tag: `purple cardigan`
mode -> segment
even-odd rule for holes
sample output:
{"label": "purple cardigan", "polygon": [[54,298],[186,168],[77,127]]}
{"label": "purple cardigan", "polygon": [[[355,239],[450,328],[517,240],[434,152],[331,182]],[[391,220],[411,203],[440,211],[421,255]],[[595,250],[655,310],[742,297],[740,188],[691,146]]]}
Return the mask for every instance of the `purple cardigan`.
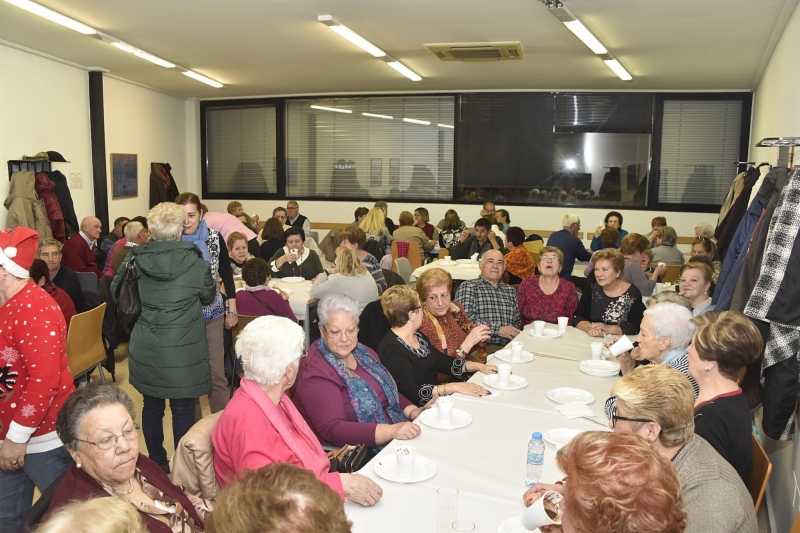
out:
{"label": "purple cardigan", "polygon": [[[314,341],[310,346],[307,357],[302,360],[293,390],[292,401],[323,445],[342,446],[346,444],[365,444],[369,447],[376,447],[375,434],[376,423],[359,423],[349,399],[346,385],[333,368],[325,359]],[[412,403],[403,396],[399,395],[400,408],[404,409]],[[372,349],[365,347],[376,360],[381,360]]]}
{"label": "purple cardigan", "polygon": [[269,288],[262,288],[259,290],[255,291],[260,299],[265,301],[275,312],[271,312],[248,290],[241,290],[236,292],[236,298],[237,312],[242,315],[259,316],[273,315],[285,317],[295,322],[298,322],[288,302],[279,294],[275,291]]}

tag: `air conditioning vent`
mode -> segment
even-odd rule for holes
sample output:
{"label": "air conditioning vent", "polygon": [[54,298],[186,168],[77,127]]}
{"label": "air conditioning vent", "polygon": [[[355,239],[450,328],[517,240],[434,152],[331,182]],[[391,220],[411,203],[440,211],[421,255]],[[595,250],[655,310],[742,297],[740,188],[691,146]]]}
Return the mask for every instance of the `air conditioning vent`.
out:
{"label": "air conditioning vent", "polygon": [[513,42],[475,43],[447,43],[427,44],[423,45],[432,53],[440,59],[444,61],[488,61],[511,60],[523,59],[524,55],[520,41]]}

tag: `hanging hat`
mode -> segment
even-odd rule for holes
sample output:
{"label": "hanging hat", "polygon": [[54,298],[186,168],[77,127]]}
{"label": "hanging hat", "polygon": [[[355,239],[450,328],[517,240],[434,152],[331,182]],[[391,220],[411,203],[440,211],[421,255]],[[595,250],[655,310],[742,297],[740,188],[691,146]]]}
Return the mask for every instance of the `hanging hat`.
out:
{"label": "hanging hat", "polygon": [[67,162],[63,156],[58,152],[54,151],[47,151],[46,153],[48,157],[48,159],[52,162]]}
{"label": "hanging hat", "polygon": [[0,265],[7,271],[18,278],[25,279],[29,278],[29,269],[31,268],[37,249],[39,237],[37,232],[32,229],[21,226],[0,231]]}

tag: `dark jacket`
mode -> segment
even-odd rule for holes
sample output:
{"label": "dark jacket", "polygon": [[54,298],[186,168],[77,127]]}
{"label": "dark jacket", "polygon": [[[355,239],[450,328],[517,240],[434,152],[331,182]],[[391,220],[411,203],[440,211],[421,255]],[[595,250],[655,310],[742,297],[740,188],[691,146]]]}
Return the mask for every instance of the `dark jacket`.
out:
{"label": "dark jacket", "polygon": [[66,240],[66,236],[64,218],[57,198],[54,193],[55,185],[44,172],[37,172],[35,175],[35,188],[39,197],[44,203],[46,212],[53,236],[57,240],[63,244]]}
{"label": "dark jacket", "polygon": [[570,280],[576,259],[579,261],[590,261],[592,253],[586,250],[581,239],[574,235],[567,229],[562,229],[551,234],[547,242],[547,246],[553,246],[561,250],[564,256],[564,260],[560,277]]}
{"label": "dark jacket", "polygon": [[[452,259],[471,259],[471,254],[476,252],[479,254],[478,258],[480,259],[485,252],[494,248],[487,238],[482,247],[478,244],[475,236],[469,236],[463,243],[461,242],[454,247],[451,253]],[[505,255],[506,252],[500,237],[494,237],[499,246],[499,250]],[[473,251],[473,242],[475,244],[475,248]]]}
{"label": "dark jacket", "polygon": [[86,303],[77,274],[68,266],[61,264],[58,272],[51,280],[58,287],[67,293],[72,300],[78,313],[82,313],[91,309]]}
{"label": "dark jacket", "polygon": [[54,193],[59,203],[65,224],[66,237],[67,239],[79,231],[80,228],[74,208],[74,205],[66,178],[60,171],[47,172],[48,177],[55,184]]}
{"label": "dark jacket", "polygon": [[171,174],[171,166],[167,163],[163,164],[157,163],[151,163],[150,188],[150,209],[161,202],[173,202],[179,194],[177,186]]}
{"label": "dark jacket", "polygon": [[216,294],[216,280],[212,278],[209,263],[204,260],[193,243],[177,241],[159,242],[152,241],[145,246],[135,247],[118,269],[111,288],[115,297],[118,285],[121,281],[131,257],[136,257],[139,292],[142,305],[142,312],[132,331],[130,339],[130,382],[141,394],[159,398],[196,398],[210,392],[210,371],[204,319],[201,306],[212,302]]}

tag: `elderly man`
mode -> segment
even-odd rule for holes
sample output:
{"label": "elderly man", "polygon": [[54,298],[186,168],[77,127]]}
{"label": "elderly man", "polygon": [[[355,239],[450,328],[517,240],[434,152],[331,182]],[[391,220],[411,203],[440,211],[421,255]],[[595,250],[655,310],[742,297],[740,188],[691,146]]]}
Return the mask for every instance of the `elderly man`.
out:
{"label": "elderly man", "polygon": [[273,218],[275,218],[283,225],[284,231],[290,227],[287,223],[288,218],[286,208],[279,206],[274,209],[272,214]]}
{"label": "elderly man", "polygon": [[69,295],[73,302],[78,313],[86,312],[89,308],[85,301],[80,284],[80,282],[74,270],[66,266],[61,264],[62,256],[61,250],[63,245],[55,239],[51,238],[45,238],[39,244],[39,248],[37,254],[37,258],[41,259],[47,264],[50,278],[53,283]]}
{"label": "elderly man", "polygon": [[496,206],[494,202],[490,201],[486,201],[483,205],[480,214],[481,217],[485,217],[491,215],[496,215]]}
{"label": "elderly man", "polygon": [[[592,255],[591,251],[587,250],[582,242],[577,236],[581,226],[579,216],[569,213],[562,218],[562,229],[551,234],[547,242],[547,246],[552,246],[561,250],[564,256],[564,259],[560,276],[575,283],[575,279],[572,275],[572,273],[576,259],[580,261],[589,261]],[[576,284],[579,288],[583,286],[584,279],[580,278]]]}
{"label": "elderly man", "polygon": [[695,238],[706,238],[713,239],[714,235],[714,227],[707,223],[701,223],[695,227]]}
{"label": "elderly man", "polygon": [[287,204],[287,213],[288,217],[287,222],[290,226],[301,228],[304,232],[306,238],[311,238],[311,225],[309,219],[299,213],[299,204],[295,201],[289,201]]}
{"label": "elderly man", "polygon": [[81,223],[81,228],[79,232],[71,237],[63,246],[61,251],[62,255],[62,263],[76,272],[89,272],[93,273],[100,279],[103,275],[98,266],[96,258],[93,250],[96,242],[101,235],[102,227],[100,220],[92,216],[86,216]]}
{"label": "elderly man", "polygon": [[135,221],[130,221],[125,228],[125,234],[126,244],[118,248],[114,253],[110,267],[110,273],[106,272],[107,275],[114,276],[117,270],[128,254],[132,251],[133,247],[145,245],[148,241],[150,237],[150,231],[141,222]]}
{"label": "elderly man", "polygon": [[480,323],[490,326],[492,334],[488,341],[487,352],[491,353],[506,344],[520,333],[520,317],[515,290],[503,282],[502,278],[505,271],[505,260],[502,252],[498,250],[487,250],[479,262],[482,275],[476,279],[463,282],[456,292],[454,300],[462,304],[469,319],[476,325]]}
{"label": "elderly man", "polygon": [[477,252],[479,260],[487,251],[494,249],[504,252],[502,242],[492,229],[491,222],[485,218],[481,218],[476,221],[474,228],[474,235],[470,237],[470,230],[466,229],[461,233],[460,242],[452,250],[451,255],[453,259],[463,259],[470,258]]}
{"label": "elderly man", "polygon": [[114,243],[123,237],[124,228],[130,219],[126,217],[119,217],[114,222],[114,228],[109,234],[105,236],[99,245],[99,247],[104,254],[108,254]]}
{"label": "elderly man", "polygon": [[736,470],[706,441],[694,433],[694,395],[692,387],[685,375],[667,365],[659,364],[639,367],[617,381],[611,389],[616,398],[616,405],[607,402],[611,427],[617,432],[629,432],[643,436],[660,455],[673,463],[680,479],[685,511],[688,517],[687,533],[746,533],[758,531],[752,500]]}

